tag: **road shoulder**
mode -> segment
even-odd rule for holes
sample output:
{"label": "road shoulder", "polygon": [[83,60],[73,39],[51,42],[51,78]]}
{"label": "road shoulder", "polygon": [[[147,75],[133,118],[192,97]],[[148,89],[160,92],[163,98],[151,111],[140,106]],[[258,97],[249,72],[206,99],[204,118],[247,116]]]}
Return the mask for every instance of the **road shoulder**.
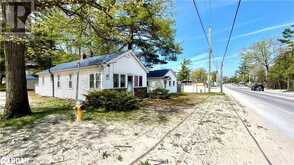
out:
{"label": "road shoulder", "polygon": [[267,120],[266,122],[260,115],[253,111],[249,108],[242,105],[236,100],[232,97],[234,96],[229,96],[230,98],[234,100],[237,104],[233,105],[234,109],[237,109],[241,118],[244,122],[249,130],[257,141],[264,152],[272,164],[291,165],[294,161],[294,140],[289,137],[285,136],[278,130],[267,124]]}

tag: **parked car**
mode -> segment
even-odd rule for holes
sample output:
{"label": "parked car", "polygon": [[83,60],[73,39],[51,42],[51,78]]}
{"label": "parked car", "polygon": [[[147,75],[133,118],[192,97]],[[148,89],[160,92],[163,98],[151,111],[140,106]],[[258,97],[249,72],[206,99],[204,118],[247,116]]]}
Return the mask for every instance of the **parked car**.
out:
{"label": "parked car", "polygon": [[251,86],[251,90],[254,91],[264,91],[264,87],[263,84],[255,84]]}

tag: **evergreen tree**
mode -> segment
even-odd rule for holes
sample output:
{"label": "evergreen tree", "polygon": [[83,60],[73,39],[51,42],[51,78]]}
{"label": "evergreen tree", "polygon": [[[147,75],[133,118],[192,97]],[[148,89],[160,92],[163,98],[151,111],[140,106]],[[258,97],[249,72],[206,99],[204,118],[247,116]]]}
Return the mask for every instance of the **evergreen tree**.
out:
{"label": "evergreen tree", "polygon": [[180,81],[190,81],[191,73],[191,69],[190,71],[189,65],[192,63],[191,60],[186,59],[185,58],[181,64],[181,68],[177,75],[177,80]]}

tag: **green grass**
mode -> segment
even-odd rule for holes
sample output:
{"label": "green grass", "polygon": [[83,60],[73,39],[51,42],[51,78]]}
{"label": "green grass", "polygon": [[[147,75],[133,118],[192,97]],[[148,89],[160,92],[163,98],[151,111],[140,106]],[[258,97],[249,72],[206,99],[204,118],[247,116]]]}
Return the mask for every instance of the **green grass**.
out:
{"label": "green grass", "polygon": [[[83,120],[88,121],[104,122],[111,121],[128,121],[151,124],[162,123],[166,122],[173,116],[175,112],[156,111],[156,110],[148,108],[153,105],[165,107],[169,109],[173,106],[188,107],[192,107],[197,104],[198,104],[210,95],[216,95],[214,94],[181,94],[175,95],[172,98],[167,100],[149,99],[143,102],[138,110],[122,111],[106,111],[102,109],[89,109],[85,110]],[[67,118],[64,119],[70,121],[75,121],[74,111],[73,110],[74,102],[69,100],[65,100],[52,98],[42,97],[37,96],[29,92],[30,97],[32,100],[32,104],[31,106],[33,114],[31,116],[27,116],[8,120],[0,120],[0,128],[9,127],[22,128],[23,126],[30,125],[47,116],[52,114],[63,115]]]}
{"label": "green grass", "polygon": [[31,106],[31,107],[33,114],[29,116],[22,117],[8,120],[0,120],[0,128],[3,127],[9,127],[9,126],[17,128],[21,128],[24,126],[33,124],[36,121],[46,116],[53,114],[60,114],[65,115],[68,119],[72,119],[73,117],[73,111],[72,106],[73,108],[73,103],[70,101],[66,101],[58,99],[48,98],[42,98],[42,100]]}

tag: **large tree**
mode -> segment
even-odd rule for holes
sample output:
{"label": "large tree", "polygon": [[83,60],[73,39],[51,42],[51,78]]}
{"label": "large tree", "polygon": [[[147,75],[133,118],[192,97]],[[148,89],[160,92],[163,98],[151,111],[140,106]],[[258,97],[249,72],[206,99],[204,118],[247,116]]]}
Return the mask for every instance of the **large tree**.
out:
{"label": "large tree", "polygon": [[115,47],[116,50],[134,50],[139,58],[148,66],[152,66],[154,64],[164,64],[168,61],[177,59],[177,55],[181,52],[181,48],[175,40],[174,21],[172,17],[166,13],[170,13],[169,4],[173,1],[161,0],[140,0],[114,1],[105,0],[100,2],[105,9],[105,11],[100,11],[92,10],[91,6],[83,5],[85,6],[79,6],[75,5],[70,7],[64,6],[58,7],[70,17],[80,17],[88,27],[89,31],[96,33],[96,36],[104,43],[100,46],[108,46]]}
{"label": "large tree", "polygon": [[270,69],[270,65],[271,65],[275,57],[277,52],[275,43],[271,40],[263,40],[265,41],[260,41],[255,44],[252,46],[250,51],[251,51],[252,58],[254,59],[256,64],[258,65],[262,65],[264,67],[265,71],[266,82],[268,79],[268,74]]}
{"label": "large tree", "polygon": [[[31,114],[31,110],[29,105],[27,91],[26,87],[25,68],[25,34],[26,30],[24,26],[29,15],[31,11],[31,3],[26,3],[11,1],[1,3],[3,20],[2,32],[4,32],[1,36],[1,41],[4,45],[5,62],[6,84],[6,101],[3,118],[7,119]],[[19,16],[19,11],[23,14]]]}
{"label": "large tree", "polygon": [[[290,90],[291,82],[294,76],[294,65],[293,67],[294,59],[294,25],[292,25],[284,30],[282,34],[282,38],[278,40],[282,43],[281,44],[286,48],[282,48],[280,52],[279,56],[277,59],[274,67],[275,67],[279,66],[280,70],[284,73],[287,83],[287,89]],[[274,70],[273,73],[275,73]]]}

